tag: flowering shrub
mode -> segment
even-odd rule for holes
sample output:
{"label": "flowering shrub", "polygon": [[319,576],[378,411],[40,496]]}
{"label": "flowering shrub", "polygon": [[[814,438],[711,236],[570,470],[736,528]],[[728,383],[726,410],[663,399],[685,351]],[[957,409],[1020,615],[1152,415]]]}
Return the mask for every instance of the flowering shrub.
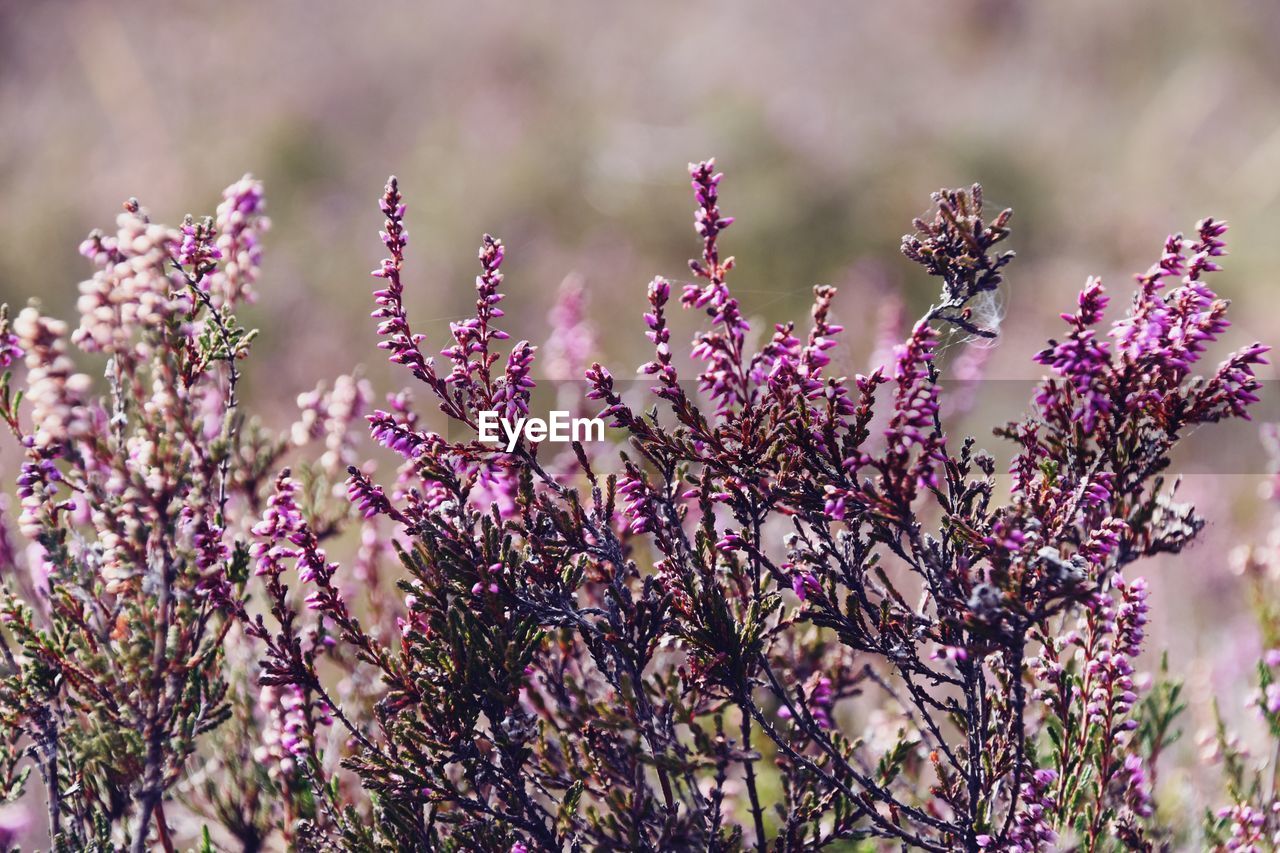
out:
{"label": "flowering shrub", "polygon": [[[1280,611],[1276,608],[1277,586],[1280,581],[1280,526],[1273,517],[1269,539],[1259,546],[1241,545],[1232,554],[1235,569],[1244,577],[1265,651],[1256,662],[1257,684],[1251,703],[1261,720],[1270,763],[1253,758],[1240,737],[1230,729],[1215,701],[1216,729],[1206,737],[1207,757],[1221,765],[1228,802],[1206,815],[1206,834],[1220,850],[1259,852],[1280,847],[1280,798],[1274,756],[1280,755],[1280,628]],[[1273,501],[1280,497],[1280,428],[1271,423],[1262,430],[1272,461],[1272,476],[1264,488],[1265,496]]]}
{"label": "flowering shrub", "polygon": [[[232,683],[224,645],[247,574],[247,550],[233,535],[237,514],[256,501],[259,480],[275,466],[276,448],[255,429],[247,430],[237,402],[238,363],[253,337],[235,322],[234,309],[253,292],[264,220],[260,185],[247,179],[228,189],[215,218],[172,229],[153,223],[135,200],[126,204],[113,236],[94,231],[80,248],[96,270],[81,286],[79,327],[72,331],[33,305],[0,322],[4,367],[21,359],[26,368],[25,389],[12,393],[8,373],[0,390],[0,413],[22,448],[19,526],[25,541],[25,573],[18,572],[11,539],[4,543],[5,586],[0,611],[9,639],[0,638],[6,673],[0,705],[7,724],[9,791],[21,788],[24,752],[32,757],[45,786],[50,830],[62,848],[111,847],[117,826],[133,821],[132,848],[143,850],[152,824],[168,846],[165,799],[184,773],[201,737],[229,718]],[[72,343],[85,353],[104,355],[106,393],[98,397],[70,353]]]}
{"label": "flowering shrub", "polygon": [[[1150,849],[1166,837],[1151,798],[1157,756],[1176,734],[1179,687],[1164,682],[1144,695],[1133,671],[1147,621],[1146,586],[1129,565],[1186,546],[1203,524],[1163,477],[1172,449],[1193,426],[1247,415],[1266,347],[1251,345],[1203,376],[1194,371],[1207,346],[1226,329],[1226,305],[1206,284],[1224,252],[1224,223],[1204,219],[1190,238],[1171,236],[1123,315],[1106,323],[1107,292],[1092,278],[1062,335],[1034,357],[1047,371],[1024,418],[996,430],[1015,450],[1006,488],[990,454],[945,433],[938,353],[943,330],[993,338],[974,307],[1003,283],[1011,211],[987,217],[980,188],[940,191],[901,249],[940,283],[940,295],[884,368],[851,379],[834,372],[833,287],[817,286],[808,330],[779,323],[759,345],[728,283],[735,261],[722,252],[721,176],[710,161],[690,167],[701,249],[683,286],[658,277],[648,285],[649,401],[631,401],[606,367],[592,363],[579,286],[568,284],[556,309],[555,372],[583,375],[589,404],[612,425],[617,443],[493,446],[474,439],[482,413],[527,416],[539,357],[531,342],[503,343],[503,243],[483,237],[474,316],[451,325],[452,343],[432,357],[405,307],[406,207],[394,177],[381,198],[387,257],[374,272],[379,344],[412,382],[375,409],[367,381],[346,376],[303,397],[292,433],[275,437],[240,412],[236,383],[252,338],[233,313],[252,293],[264,220],[259,186],[247,179],[229,188],[216,218],[163,229],[130,202],[115,237],[93,234],[82,249],[98,270],[84,286],[76,332],[30,308],[0,323],[0,359],[26,363],[24,395],[4,388],[2,413],[25,454],[18,485],[25,560],[4,539],[1,795],[16,800],[32,763],[46,791],[49,831],[61,848],[175,847],[174,802],[203,844],[366,850],[811,849],[857,839],[927,850]],[[667,322],[674,285],[682,306],[708,316],[689,353],[697,376],[685,381]],[[380,482],[351,428],[362,418],[396,472]],[[103,392],[77,368],[68,344],[108,357]],[[411,393],[428,397],[451,427],[433,432]],[[348,565],[333,559],[345,530],[359,531],[359,550]],[[324,443],[319,459],[294,449]]]}

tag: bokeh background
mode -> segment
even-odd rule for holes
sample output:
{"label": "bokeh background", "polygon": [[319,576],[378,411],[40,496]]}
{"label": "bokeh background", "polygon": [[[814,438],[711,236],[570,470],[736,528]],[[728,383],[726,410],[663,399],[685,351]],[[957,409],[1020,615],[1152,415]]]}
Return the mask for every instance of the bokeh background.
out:
{"label": "bokeh background", "polygon": [[[584,277],[605,363],[630,366],[643,360],[643,287],[655,273],[681,278],[695,246],[685,163],[714,154],[726,172],[722,207],[738,220],[724,241],[739,263],[733,283],[757,329],[805,314],[813,283],[840,284],[837,312],[850,330],[841,356],[848,373],[867,369],[882,307],[900,297],[910,317],[926,308],[936,288],[896,253],[899,240],[935,188],[982,181],[991,204],[1014,206],[1016,262],[1009,274],[1002,342],[985,356],[988,378],[1023,382],[1040,374],[1030,360],[1089,273],[1105,276],[1122,307],[1128,278],[1156,259],[1163,236],[1209,214],[1231,220],[1231,259],[1215,285],[1235,302],[1225,350],[1257,339],[1280,344],[1280,50],[1280,5],[1268,0],[1034,3],[1011,0],[638,3],[323,3],[310,0],[218,4],[8,0],[0,5],[0,298],[18,306],[34,295],[67,318],[88,268],[75,247],[92,226],[110,227],[123,199],[136,195],[161,222],[213,211],[222,188],[248,171],[265,181],[273,224],[252,323],[264,330],[245,381],[250,402],[269,422],[289,423],[296,394],[361,363],[381,391],[395,387],[372,332],[369,271],[380,256],[376,199],[387,173],[398,173],[411,205],[410,310],[415,327],[444,345],[448,322],[469,310],[479,235],[490,230],[508,245],[509,326],[517,337],[548,339],[547,309],[566,274]],[[1246,691],[1258,640],[1227,555],[1232,543],[1262,538],[1271,512],[1257,497],[1266,458],[1251,426],[1201,444],[1184,491],[1212,520],[1200,545],[1147,570],[1156,594],[1152,640],[1189,684],[1192,702],[1182,746],[1161,770],[1164,807],[1199,809],[1218,792],[1193,737],[1211,722],[1211,700],[1250,730]],[[1017,413],[976,405],[963,423],[993,445],[989,426]],[[1269,397],[1258,420],[1280,419],[1280,407]]]}

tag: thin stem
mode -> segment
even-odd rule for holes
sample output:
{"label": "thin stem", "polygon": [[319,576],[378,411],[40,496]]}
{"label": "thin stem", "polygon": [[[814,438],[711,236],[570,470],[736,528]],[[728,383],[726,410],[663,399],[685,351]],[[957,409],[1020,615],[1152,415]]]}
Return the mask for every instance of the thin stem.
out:
{"label": "thin stem", "polygon": [[37,715],[37,724],[41,729],[42,749],[44,753],[44,760],[41,766],[41,774],[46,787],[48,819],[51,843],[61,832],[61,816],[62,800],[59,782],[58,763],[59,746],[57,725],[47,707],[42,706]]}
{"label": "thin stem", "polygon": [[237,418],[238,402],[237,390],[240,374],[231,334],[219,312],[215,309],[210,294],[198,287],[204,276],[202,271],[192,276],[175,260],[174,265],[183,276],[191,292],[209,313],[209,317],[219,335],[224,351],[224,359],[228,365],[228,381],[227,402],[224,415],[226,419],[226,447],[219,463],[218,514],[218,525],[225,525],[228,496],[228,483],[231,461],[239,427]]}
{"label": "thin stem", "polygon": [[1006,838],[1018,808],[1022,784],[1025,743],[1025,725],[1024,721],[1025,705],[1025,686],[1022,676],[1023,657],[1022,652],[1026,640],[1020,637],[1017,658],[1011,670],[1011,677],[1014,681],[1014,708],[1013,720],[1016,730],[1016,753],[1014,757],[1014,781],[1009,808],[999,838]]}
{"label": "thin stem", "polygon": [[158,802],[155,809],[155,817],[159,838],[163,848],[166,853],[174,853],[175,848],[170,834],[163,806],[163,802]]}
{"label": "thin stem", "polygon": [[154,692],[146,726],[147,751],[144,768],[137,828],[131,847],[132,853],[143,853],[152,816],[163,794],[163,751],[166,731],[161,724],[163,716],[162,709],[166,694],[164,674],[168,651],[167,643],[171,618],[173,571],[171,561],[166,553],[160,567],[160,591],[158,605],[159,616],[157,620],[152,661],[152,688]]}
{"label": "thin stem", "polygon": [[[855,770],[822,732],[813,719],[804,701],[794,701],[783,687],[766,660],[761,660],[761,670],[767,678],[774,694],[786,705],[796,723],[808,738],[832,759],[833,769],[842,769],[861,787],[893,809],[939,831],[950,832],[955,831],[955,827],[899,800],[869,777]],[[753,714],[773,741],[791,753],[791,748],[772,727],[763,721],[755,704],[748,699]],[[847,787],[833,775],[817,770],[826,778],[848,791]],[[869,815],[878,819],[879,813],[869,809]]]}
{"label": "thin stem", "polygon": [[943,852],[949,848],[931,842],[920,836],[913,834],[882,817],[874,808],[870,808],[863,799],[845,783],[825,771],[813,761],[796,751],[770,724],[756,705],[752,702],[749,706],[751,714],[770,738],[794,761],[813,773],[827,780],[848,798],[853,809],[869,818],[886,837],[896,837],[908,844],[925,850]]}
{"label": "thin stem", "polygon": [[750,754],[752,750],[751,725],[751,717],[744,704],[741,709],[742,747],[746,754],[743,760],[745,770],[746,784],[751,804],[751,810],[756,836],[756,848],[762,851],[766,850],[766,836],[763,819],[763,812],[757,788],[756,775],[754,769],[754,759]]}

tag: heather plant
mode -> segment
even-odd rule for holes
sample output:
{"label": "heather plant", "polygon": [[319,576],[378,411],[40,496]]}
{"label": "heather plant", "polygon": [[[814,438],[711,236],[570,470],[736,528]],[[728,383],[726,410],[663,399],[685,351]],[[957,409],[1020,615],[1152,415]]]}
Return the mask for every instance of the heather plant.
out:
{"label": "heather plant", "polygon": [[[974,321],[973,301],[999,287],[1013,253],[1002,252],[1011,212],[985,219],[981,188],[936,193],[934,214],[903,241],[903,253],[941,281],[941,294],[885,369],[849,380],[829,370],[842,328],[831,319],[832,287],[817,287],[809,331],[781,323],[758,348],[727,281],[735,263],[720,248],[731,219],[719,209],[719,175],[710,161],[691,167],[701,248],[679,301],[710,319],[692,345],[696,387],[681,380],[667,319],[672,282],[651,281],[644,320],[655,357],[640,368],[657,403],[642,409],[626,401],[610,371],[596,363],[585,371],[589,394],[625,441],[616,452],[574,444],[572,461],[548,463],[546,446],[521,440],[511,451],[426,430],[411,408],[370,415],[373,437],[403,459],[394,485],[384,488],[353,467],[349,495],[366,515],[386,522],[405,571],[398,637],[386,644],[367,631],[284,476],[258,530],[258,571],[269,579],[276,624],[266,642],[265,678],[298,692],[302,718],[335,719],[350,735],[344,764],[376,798],[376,829],[336,806],[312,831],[349,846],[412,849],[798,849],[873,837],[921,849],[1040,849],[1067,839],[1089,850],[1158,842],[1148,778],[1176,710],[1177,692],[1140,704],[1132,663],[1143,642],[1145,583],[1124,573],[1134,561],[1183,548],[1202,524],[1162,476],[1176,441],[1192,426],[1246,414],[1265,347],[1246,347],[1204,378],[1192,372],[1203,351],[1226,328],[1225,307],[1204,282],[1223,252],[1224,223],[1203,220],[1192,238],[1170,237],[1159,262],[1140,278],[1129,312],[1104,327],[1108,297],[1099,281],[1088,281],[1063,335],[1035,357],[1054,374],[1041,383],[1026,418],[997,430],[1016,447],[1008,492],[998,487],[994,460],[970,439],[952,443],[942,426],[937,347],[943,327],[981,338],[994,334]],[[404,307],[405,206],[394,178],[381,200],[388,257],[376,271],[380,345],[422,385],[450,422],[475,432],[481,412],[528,414],[534,349],[526,340],[500,352],[503,243],[484,237],[474,318],[455,323],[443,363],[425,354]],[[307,606],[380,681],[372,720],[356,721],[338,711],[296,630],[281,558],[296,562]],[[848,710],[867,695],[886,713],[876,724],[898,735],[860,735]]]}
{"label": "heather plant", "polygon": [[[241,630],[250,564],[249,533],[285,451],[326,431],[327,453],[342,453],[343,445],[341,405],[332,405],[320,420],[305,405],[293,440],[273,435],[239,410],[240,367],[255,334],[239,325],[234,312],[254,297],[266,220],[261,185],[248,177],[227,188],[215,216],[169,228],[154,222],[136,200],[127,202],[112,235],[96,231],[79,247],[95,271],[80,287],[79,326],[72,330],[33,303],[13,316],[0,310],[0,364],[26,368],[21,387],[7,370],[0,386],[0,414],[21,448],[17,522],[26,546],[20,550],[6,528],[0,540],[0,646],[4,800],[17,800],[34,765],[46,805],[49,837],[57,849],[176,849],[165,810],[176,800],[212,815],[249,849],[273,830],[269,820],[282,796],[269,776],[234,758],[238,748],[250,759],[270,732],[255,709],[256,660]],[[249,777],[233,798],[222,789],[237,773]],[[219,730],[213,751],[201,751],[213,730]],[[322,457],[309,484],[324,481]],[[334,391],[356,381],[344,376]]]}
{"label": "heather plant", "polygon": [[[168,228],[153,222],[135,200],[126,204],[113,235],[94,231],[80,248],[96,270],[80,287],[80,324],[74,331],[33,304],[2,323],[5,367],[20,360],[26,367],[25,386],[15,390],[7,372],[0,390],[0,413],[21,448],[18,525],[26,542],[22,572],[10,541],[5,551],[0,650],[7,667],[0,697],[9,745],[9,791],[21,786],[19,755],[30,754],[43,786],[51,841],[59,849],[147,849],[152,832],[170,849],[164,805],[203,736],[231,714],[224,643],[233,624],[228,603],[240,595],[247,576],[247,552],[235,539],[236,518],[276,454],[256,429],[246,429],[237,396],[239,366],[254,336],[237,323],[233,311],[253,294],[265,221],[260,185],[247,178],[227,189],[216,217]],[[100,395],[72,348],[106,366]]]}
{"label": "heather plant", "polygon": [[[394,177],[380,198],[386,258],[374,272],[378,344],[410,382],[374,408],[371,383],[350,375],[303,395],[291,434],[276,437],[246,418],[238,403],[239,364],[252,338],[233,313],[253,293],[262,228],[260,187],[246,180],[229,189],[217,217],[165,230],[130,203],[116,238],[92,235],[84,251],[100,268],[84,290],[75,334],[31,308],[0,322],[0,359],[26,363],[25,394],[4,392],[3,412],[25,455],[19,482],[24,561],[4,539],[4,680],[0,684],[0,796],[16,799],[33,764],[47,794],[50,833],[63,848],[175,847],[168,806],[203,828],[202,845],[368,850],[793,850],[855,845],[933,850],[1152,849],[1171,838],[1151,793],[1160,753],[1176,736],[1181,691],[1172,675],[1146,691],[1135,670],[1147,618],[1146,586],[1131,564],[1185,547],[1203,524],[1167,476],[1172,449],[1195,426],[1248,414],[1266,347],[1250,345],[1202,376],[1197,363],[1226,328],[1226,304],[1206,284],[1224,252],[1225,224],[1211,219],[1169,239],[1122,314],[1107,322],[1108,293],[1088,280],[1061,336],[1034,357],[1047,371],[1022,419],[995,429],[1014,454],[1006,474],[974,438],[951,438],[943,420],[970,403],[943,399],[941,343],[949,331],[978,342],[996,337],[984,309],[1005,281],[1011,212],[986,213],[981,188],[939,191],[901,250],[939,283],[939,296],[882,365],[853,378],[838,373],[834,287],[817,286],[807,329],[785,322],[758,335],[731,290],[719,174],[710,160],[690,166],[699,249],[688,283],[654,278],[640,323],[654,349],[638,384],[589,361],[593,345],[581,283],[567,280],[556,303],[547,372],[583,379],[575,408],[609,421],[606,442],[480,441],[483,416],[529,417],[542,355],[503,330],[504,243],[486,234],[480,248],[474,313],[434,344],[412,327],[406,302],[407,208]],[[707,320],[683,358],[669,322],[672,297]],[[104,395],[76,367],[68,344],[107,356]],[[375,448],[362,446],[352,429],[363,417]],[[390,458],[395,472],[379,478],[374,462]]]}
{"label": "heather plant", "polygon": [[[1233,567],[1243,579],[1256,622],[1263,652],[1255,664],[1257,680],[1250,702],[1262,730],[1262,752],[1255,756],[1239,734],[1232,729],[1215,701],[1216,726],[1206,739],[1207,756],[1221,766],[1226,798],[1225,802],[1205,815],[1205,833],[1216,849],[1257,853],[1280,846],[1280,732],[1280,611],[1277,607],[1277,586],[1280,582],[1280,529],[1273,515],[1268,540],[1256,545],[1239,545],[1232,554]],[[1264,498],[1272,502],[1280,498],[1280,431],[1274,423],[1263,427],[1263,437],[1272,461],[1272,475],[1262,489]]]}

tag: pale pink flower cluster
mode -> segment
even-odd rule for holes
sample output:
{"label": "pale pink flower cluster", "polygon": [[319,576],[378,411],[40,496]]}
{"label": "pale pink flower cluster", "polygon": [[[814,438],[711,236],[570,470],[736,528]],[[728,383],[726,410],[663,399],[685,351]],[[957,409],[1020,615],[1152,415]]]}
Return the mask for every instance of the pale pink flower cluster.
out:
{"label": "pale pink flower cluster", "polygon": [[92,278],[81,282],[78,307],[82,322],[73,335],[73,342],[86,352],[123,353],[131,350],[135,333],[141,329],[158,328],[186,303],[168,268],[172,246],[182,238],[177,230],[150,222],[144,210],[131,202],[117,218],[117,234],[113,237],[95,231],[81,244],[80,252],[98,267]]}
{"label": "pale pink flower cluster", "polygon": [[269,774],[274,778],[291,773],[294,767],[295,758],[306,755],[307,731],[305,712],[305,699],[300,688],[295,685],[265,685],[260,688],[257,705],[258,710],[267,721],[262,730],[262,743],[254,750],[254,759],[267,767]]}
{"label": "pale pink flower cluster", "polygon": [[252,302],[257,297],[252,287],[258,279],[262,253],[262,238],[270,226],[270,220],[264,215],[265,199],[262,183],[246,173],[243,178],[225,189],[222,202],[217,207],[215,221],[218,237],[215,243],[223,261],[210,277],[209,290],[216,300],[233,305],[239,302]]}
{"label": "pale pink flower cluster", "polygon": [[581,377],[590,364],[598,348],[594,328],[586,314],[586,290],[583,278],[578,275],[570,275],[563,280],[559,288],[556,299],[548,313],[548,324],[554,331],[542,348],[543,370],[548,378],[559,380],[575,380]]}
{"label": "pale pink flower cluster", "polygon": [[[1243,853],[1266,853],[1280,848],[1280,833],[1267,833],[1267,815],[1262,811],[1246,803],[1240,803],[1233,806],[1220,809],[1216,813],[1217,817],[1228,820],[1231,834],[1224,844],[1225,850]],[[1269,807],[1272,814],[1280,814],[1280,801],[1273,801]]]}
{"label": "pale pink flower cluster", "polygon": [[[300,447],[322,439],[325,449],[318,462],[327,471],[344,470],[360,461],[357,457],[357,442],[365,427],[362,420],[372,396],[372,388],[366,379],[350,375],[343,375],[335,379],[331,389],[323,381],[314,389],[297,396],[300,418],[292,425],[291,442]],[[361,428],[358,432],[354,427],[358,421]]]}
{"label": "pale pink flower cluster", "polygon": [[63,321],[43,316],[36,307],[29,306],[21,311],[13,322],[13,330],[24,353],[28,373],[25,400],[31,408],[31,418],[34,425],[32,439],[37,449],[52,451],[70,441],[82,438],[88,434],[92,425],[91,417],[85,405],[85,396],[91,385],[89,376],[75,371],[75,366],[68,354],[67,339],[67,326]]}

